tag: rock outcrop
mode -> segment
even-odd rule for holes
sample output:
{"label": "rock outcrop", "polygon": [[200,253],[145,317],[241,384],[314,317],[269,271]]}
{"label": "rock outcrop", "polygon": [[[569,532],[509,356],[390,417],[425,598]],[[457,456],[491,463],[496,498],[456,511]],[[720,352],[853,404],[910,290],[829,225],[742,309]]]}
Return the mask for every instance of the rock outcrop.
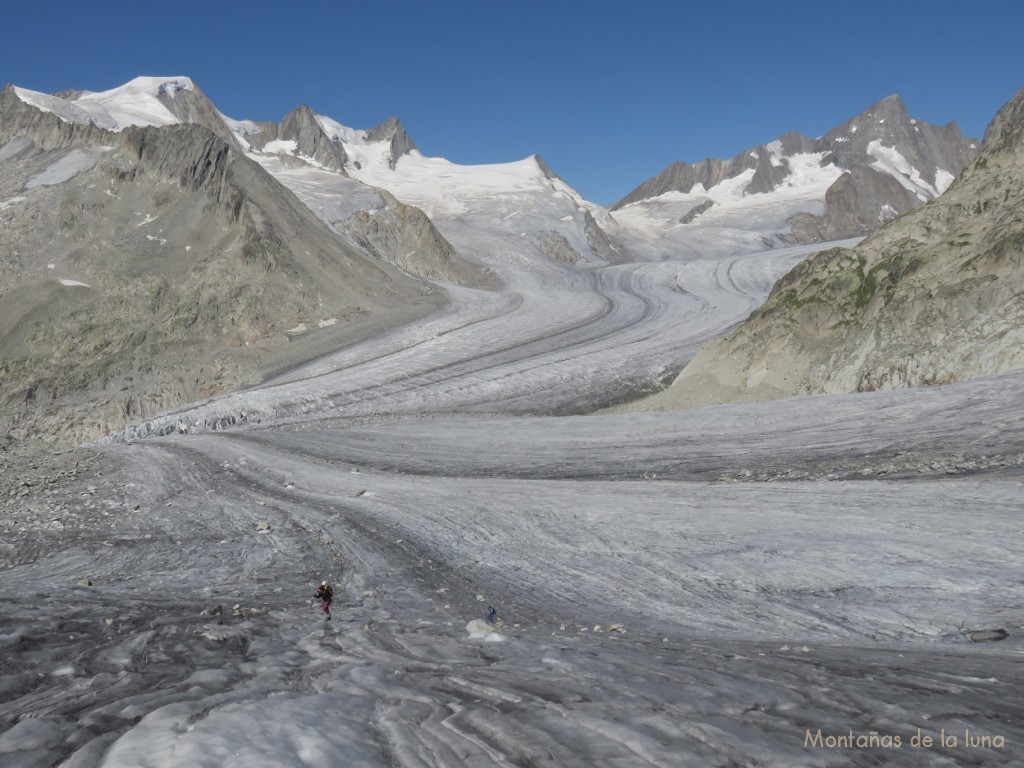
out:
{"label": "rock outcrop", "polygon": [[380,203],[377,207],[360,209],[346,220],[331,223],[336,229],[346,234],[370,253],[408,273],[418,276],[475,288],[493,289],[497,284],[497,277],[485,268],[461,258],[422,210],[402,203],[385,190],[377,190]]}
{"label": "rock outcrop", "polygon": [[329,137],[320,124],[314,112],[307,105],[301,105],[285,116],[280,125],[269,123],[259,123],[261,130],[246,137],[253,147],[260,150],[265,150],[271,141],[288,142],[292,143],[291,152],[301,157],[307,158],[327,169],[343,173],[348,159],[342,143]]}
{"label": "rock outcrop", "polygon": [[224,118],[200,88],[189,80],[187,89],[171,81],[163,84],[158,89],[157,98],[181,123],[200,125],[206,128],[223,141],[236,149],[243,149],[235,135],[224,122]]}
{"label": "rock outcrop", "polygon": [[387,141],[389,145],[389,167],[394,170],[400,158],[416,149],[416,145],[408,135],[397,116],[393,116],[384,122],[366,132],[365,137],[366,142],[378,142]]}

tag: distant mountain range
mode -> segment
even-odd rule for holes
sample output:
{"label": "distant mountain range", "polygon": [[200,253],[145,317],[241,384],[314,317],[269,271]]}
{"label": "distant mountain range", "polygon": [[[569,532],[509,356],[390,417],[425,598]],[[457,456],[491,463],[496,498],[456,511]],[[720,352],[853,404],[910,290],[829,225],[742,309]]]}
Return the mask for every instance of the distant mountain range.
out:
{"label": "distant mountain range", "polygon": [[911,118],[900,98],[894,94],[814,140],[793,131],[769,143],[742,152],[728,160],[706,159],[696,164],[674,163],[630,193],[610,209],[618,220],[654,229],[682,245],[735,238],[737,232],[748,232],[751,246],[759,239],[767,246],[785,243],[813,243],[865,235],[884,223],[942,194],[975,156],[979,141],[964,138],[955,122],[939,128]]}
{"label": "distant mountain range", "polygon": [[863,233],[943,193],[974,155],[977,143],[962,138],[954,123],[941,129],[912,120],[894,96],[815,140],[794,133],[726,160],[673,165],[608,210],[584,199],[537,155],[511,163],[467,167],[421,154],[397,117],[367,130],[351,129],[301,104],[278,123],[231,119],[220,112],[190,78],[141,77],[110,91],[45,94],[9,85],[0,95],[0,397],[5,404],[0,428],[18,435],[63,433],[75,439],[93,438],[178,405],[251,384],[287,366],[435,310],[445,302],[446,285],[482,291],[517,278],[509,263],[545,262],[568,270],[630,261],[722,255],[794,242],[814,242]]}
{"label": "distant mountain range", "polygon": [[944,384],[1024,367],[1024,154],[1024,93],[1022,89],[1003,107],[987,129],[982,148],[976,159],[939,198],[886,224],[853,249],[827,249],[806,260],[777,282],[767,301],[731,334],[706,345],[669,388],[642,406],[672,408],[723,402],[761,401],[802,394],[843,393]]}

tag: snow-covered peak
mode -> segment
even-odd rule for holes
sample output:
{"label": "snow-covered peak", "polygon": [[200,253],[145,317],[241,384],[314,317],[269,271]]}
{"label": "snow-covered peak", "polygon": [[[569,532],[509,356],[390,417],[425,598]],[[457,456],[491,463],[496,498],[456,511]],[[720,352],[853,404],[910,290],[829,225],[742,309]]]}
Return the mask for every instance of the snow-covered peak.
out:
{"label": "snow-covered peak", "polygon": [[83,93],[73,102],[91,113],[110,115],[120,129],[133,125],[144,126],[155,126],[176,124],[182,122],[162,103],[161,98],[175,98],[180,92],[194,90],[192,79],[185,77],[164,78],[154,77],[138,77],[121,86],[108,91],[96,93]]}
{"label": "snow-covered peak", "polygon": [[196,90],[193,81],[187,77],[138,77],[119,87],[103,92],[80,91],[72,100],[16,87],[15,92],[22,101],[41,110],[53,113],[64,121],[85,124],[92,123],[107,130],[119,131],[129,126],[157,126],[175,124],[183,122],[164,105],[164,100],[173,99],[182,92]]}
{"label": "snow-covered peak", "polygon": [[350,176],[369,185],[384,188],[402,200],[418,206],[430,213],[461,211],[476,201],[528,190],[554,192],[555,188],[534,155],[515,162],[481,165],[459,165],[440,157],[424,157],[417,149],[400,158],[394,171],[389,167],[387,154],[389,147],[385,141],[346,148],[359,165],[347,169]]}
{"label": "snow-covered peak", "polygon": [[[709,252],[713,240],[724,243],[732,233],[764,235],[763,242],[805,242],[861,236],[870,228],[865,222],[887,220],[943,193],[972,158],[976,149],[962,137],[954,123],[939,128],[911,119],[899,95],[890,95],[815,140],[792,132],[770,143],[742,152],[727,160],[706,159],[694,165],[676,162],[645,182],[612,208],[618,221],[649,233],[661,233],[684,244],[705,236],[708,243],[702,252]],[[890,176],[898,185],[880,180],[878,176]]]}
{"label": "snow-covered peak", "polygon": [[190,90],[195,90],[195,85],[191,78],[185,76],[167,77],[139,76],[124,84],[108,91],[96,93],[85,92],[81,95],[112,97],[119,94],[123,95],[146,94],[153,96],[168,95],[173,96],[181,91]]}

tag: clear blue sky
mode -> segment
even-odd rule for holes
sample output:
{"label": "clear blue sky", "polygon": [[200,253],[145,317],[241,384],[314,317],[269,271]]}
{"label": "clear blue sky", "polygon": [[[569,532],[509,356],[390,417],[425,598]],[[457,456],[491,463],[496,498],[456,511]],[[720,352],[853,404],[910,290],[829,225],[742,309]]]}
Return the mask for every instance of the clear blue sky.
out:
{"label": "clear blue sky", "polygon": [[1024,1],[859,0],[855,2],[635,0],[373,0],[291,3],[176,0],[167,2],[5,2],[0,80],[38,91],[70,89],[107,90],[140,75],[189,75],[228,117],[277,121],[300,102],[352,128],[368,128],[397,113],[423,153],[465,164],[511,161],[536,153],[589,200],[610,205],[673,161],[696,162],[706,157],[728,157],[792,130],[817,136],[892,93],[900,93],[912,116],[933,124],[957,120],[966,135],[980,137],[993,114],[1024,85]]}

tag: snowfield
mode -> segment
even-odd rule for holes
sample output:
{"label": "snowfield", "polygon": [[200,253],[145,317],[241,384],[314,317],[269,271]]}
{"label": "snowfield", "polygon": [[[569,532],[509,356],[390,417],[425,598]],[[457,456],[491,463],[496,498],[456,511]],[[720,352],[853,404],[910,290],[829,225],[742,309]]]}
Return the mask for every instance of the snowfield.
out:
{"label": "snowfield", "polygon": [[[843,172],[834,165],[822,165],[823,153],[803,153],[787,158],[791,174],[784,184],[769,193],[749,194],[745,191],[753,179],[754,169],[749,170],[710,189],[698,184],[688,193],[674,191],[627,205],[613,212],[615,220],[628,228],[655,235],[667,242],[672,252],[693,256],[717,256],[762,249],[768,245],[780,245],[791,230],[788,218],[803,212],[821,216],[825,211],[825,193]],[[679,217],[702,210],[700,206],[707,207],[690,223],[683,223]],[[774,143],[769,148],[774,166],[780,148]]]}
{"label": "snowfield", "polygon": [[159,101],[159,96],[165,94],[172,97],[179,92],[195,88],[190,78],[138,77],[119,87],[103,92],[82,92],[70,100],[21,88],[14,89],[20,99],[44,111],[52,112],[66,122],[81,123],[93,123],[102,128],[116,132],[133,125],[158,126],[175,124],[181,121]]}

